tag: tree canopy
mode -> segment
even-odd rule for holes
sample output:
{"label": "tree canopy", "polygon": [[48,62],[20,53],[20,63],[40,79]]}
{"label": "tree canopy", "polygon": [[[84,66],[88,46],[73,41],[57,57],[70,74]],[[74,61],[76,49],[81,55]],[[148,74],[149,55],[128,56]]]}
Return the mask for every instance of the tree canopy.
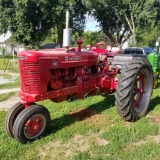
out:
{"label": "tree canopy", "polygon": [[46,1],[42,0],[37,1],[35,0],[11,0],[7,1],[1,0],[1,8],[0,8],[2,15],[0,18],[0,28],[1,32],[5,33],[7,30],[11,30],[14,39],[19,42],[23,43],[27,45],[33,45],[37,46],[42,39],[43,39],[49,28],[53,25],[53,21],[54,21],[50,15],[54,14],[54,10],[52,10],[52,3],[46,3]]}
{"label": "tree canopy", "polygon": [[17,0],[0,0],[0,13],[1,11],[0,20],[0,31],[1,33],[5,33],[9,30],[12,32],[13,38],[17,41],[26,45],[36,46],[40,46],[39,45],[44,38],[48,35],[48,32],[52,29],[54,29],[58,35],[58,40],[61,45],[62,41],[62,35],[65,24],[65,11],[70,8],[71,5],[74,10],[74,12],[72,15],[72,19],[75,22],[70,24],[73,25],[73,28],[79,30],[83,30],[85,24],[81,22],[85,21],[84,20],[85,8],[81,1],[82,0],[77,0],[76,2],[72,0]]}
{"label": "tree canopy", "polygon": [[100,0],[102,1],[96,0],[87,0],[87,5],[90,10],[91,14],[96,18],[106,35],[108,35],[115,45],[122,45],[130,36],[131,38],[132,36],[134,45],[138,44],[137,43],[138,31],[145,27],[146,27],[147,31],[148,31],[147,27],[149,27],[153,24],[156,22],[157,9],[155,4],[158,2],[155,0],[121,0],[117,1],[109,0]]}
{"label": "tree canopy", "polygon": [[0,0],[0,33],[6,33],[8,30],[12,32],[13,38],[18,42],[35,47],[40,45],[46,38],[60,43],[62,47],[63,30],[65,27],[65,13],[67,9],[70,9],[71,17],[71,26],[73,31],[74,37],[78,38],[82,36],[87,39],[87,34],[83,34],[85,27],[85,15],[87,12],[93,16],[99,23],[102,30],[105,35],[109,37],[115,46],[122,46],[125,41],[132,36],[134,45],[153,45],[154,41],[158,37],[160,26],[160,1],[156,0],[119,0],[117,1],[109,0],[46,0]]}

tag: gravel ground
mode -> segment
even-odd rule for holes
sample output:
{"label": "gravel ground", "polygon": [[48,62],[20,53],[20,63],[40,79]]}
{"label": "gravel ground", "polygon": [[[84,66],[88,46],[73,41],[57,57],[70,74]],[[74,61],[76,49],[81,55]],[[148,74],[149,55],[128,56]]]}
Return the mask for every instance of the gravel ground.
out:
{"label": "gravel ground", "polygon": [[20,100],[19,96],[14,96],[10,97],[8,100],[1,102],[0,103],[0,110],[7,110],[13,106],[13,104],[14,104],[20,101]]}
{"label": "gravel ground", "polygon": [[[3,84],[15,82],[14,81],[18,76],[19,78],[19,74],[17,73],[13,73],[7,70],[6,69],[5,74],[3,70],[0,70],[0,85]],[[6,77],[2,75],[8,75],[12,78],[8,79],[10,78],[4,78]]]}
{"label": "gravel ground", "polygon": [[[15,103],[20,101],[20,99],[17,93],[16,95],[11,97],[5,101],[1,102],[0,103],[0,110],[6,110],[10,108],[10,106],[11,108],[14,103],[15,105]],[[3,84],[14,82],[14,81],[19,75],[18,73],[14,73],[7,71],[6,70],[5,74],[9,75],[13,78],[7,79],[9,78],[5,78],[5,76],[0,76],[0,85]],[[11,89],[0,89],[0,95],[3,94],[9,93],[12,92],[17,92],[21,89],[19,88],[13,88]],[[0,73],[1,75],[5,73],[4,72],[3,70],[0,70]]]}
{"label": "gravel ground", "polygon": [[20,88],[12,88],[10,89],[0,89],[0,95],[3,94],[9,93],[12,92],[16,92],[20,90]]}

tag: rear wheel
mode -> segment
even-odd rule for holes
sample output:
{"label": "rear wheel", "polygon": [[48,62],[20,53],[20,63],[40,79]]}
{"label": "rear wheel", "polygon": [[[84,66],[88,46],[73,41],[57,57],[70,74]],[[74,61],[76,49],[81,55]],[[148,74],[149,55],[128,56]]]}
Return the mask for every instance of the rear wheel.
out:
{"label": "rear wheel", "polygon": [[37,139],[38,139],[45,134],[46,130],[49,128],[50,122],[50,115],[48,111],[45,107],[38,105],[31,105],[30,107],[23,110],[18,116],[15,121],[13,128],[13,133],[14,137],[18,142],[23,143],[31,142]]}
{"label": "rear wheel", "polygon": [[19,102],[17,103],[11,107],[11,108],[8,112],[5,118],[5,128],[9,136],[13,138],[13,125],[16,118],[20,112],[24,109],[24,105]]}
{"label": "rear wheel", "polygon": [[153,87],[153,74],[152,69],[149,63],[145,60],[134,60],[127,62],[123,69],[121,74],[118,79],[118,83],[116,87],[115,99],[115,103],[118,112],[121,117],[128,121],[135,121],[145,115],[148,109]]}

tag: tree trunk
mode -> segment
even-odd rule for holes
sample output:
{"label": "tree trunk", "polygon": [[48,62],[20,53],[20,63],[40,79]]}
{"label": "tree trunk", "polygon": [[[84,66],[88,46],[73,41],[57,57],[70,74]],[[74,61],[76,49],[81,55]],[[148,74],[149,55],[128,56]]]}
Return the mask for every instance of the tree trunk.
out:
{"label": "tree trunk", "polygon": [[133,45],[136,46],[137,41],[136,40],[136,34],[134,30],[132,34]]}

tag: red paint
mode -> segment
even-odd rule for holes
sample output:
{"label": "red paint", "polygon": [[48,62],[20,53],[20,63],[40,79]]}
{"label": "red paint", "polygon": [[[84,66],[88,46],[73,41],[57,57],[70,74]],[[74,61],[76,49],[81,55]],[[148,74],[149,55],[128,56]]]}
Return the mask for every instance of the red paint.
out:
{"label": "red paint", "polygon": [[[18,54],[19,60],[19,64],[21,84],[21,89],[20,93],[21,103],[23,103],[26,109],[32,103],[39,101],[49,99],[55,102],[60,102],[66,100],[68,95],[73,95],[78,98],[83,98],[85,94],[89,92],[93,94],[98,89],[106,93],[114,93],[117,82],[114,78],[119,70],[117,69],[110,69],[110,64],[107,63],[107,58],[105,55],[103,56],[104,60],[99,62],[99,55],[94,51],[96,50],[90,51],[81,51],[80,53],[82,41],[80,39],[78,42],[79,45],[78,50],[75,48],[68,49],[69,53],[65,52],[65,48],[56,49],[42,50],[37,51],[35,50],[23,51]],[[103,51],[101,48],[99,51]]]}
{"label": "red paint", "polygon": [[145,84],[145,76],[142,74],[140,74],[138,78],[136,80],[134,89],[133,94],[133,99],[134,105],[137,109],[139,107],[142,99],[145,92],[144,88]]}
{"label": "red paint", "polygon": [[78,41],[77,39],[78,48],[78,52],[81,52],[81,47],[83,43],[83,42],[80,38]]}
{"label": "red paint", "polygon": [[39,115],[36,115],[32,117],[26,122],[25,126],[24,131],[25,136],[30,138],[30,139],[34,138],[34,137],[39,135],[43,130],[45,124],[43,116]]}

